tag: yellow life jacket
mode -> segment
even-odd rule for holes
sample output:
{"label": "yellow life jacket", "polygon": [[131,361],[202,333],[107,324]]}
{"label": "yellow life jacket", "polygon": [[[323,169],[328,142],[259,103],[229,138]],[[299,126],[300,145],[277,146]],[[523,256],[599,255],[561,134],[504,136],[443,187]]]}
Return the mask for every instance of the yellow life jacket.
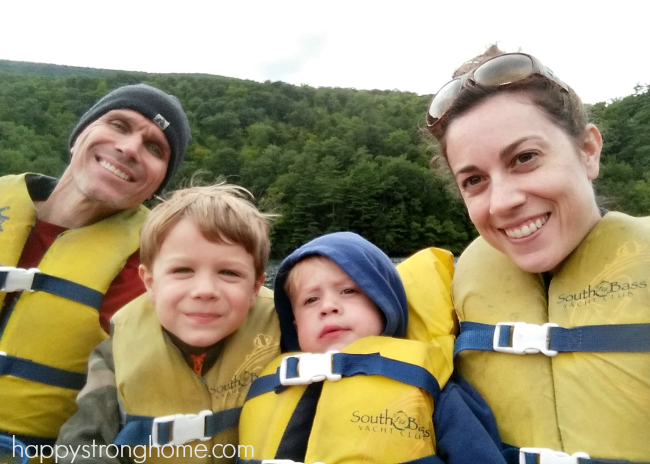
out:
{"label": "yellow life jacket", "polygon": [[[435,392],[431,394],[382,370],[378,375],[344,375],[340,380],[324,381],[308,443],[305,463],[323,462],[329,464],[348,462],[403,462],[436,454],[435,437],[432,422]],[[328,372],[329,378],[336,379],[339,360],[357,359],[350,355],[368,355],[360,358],[370,363],[377,359],[398,361],[398,370],[405,367],[416,369],[433,379],[439,388],[443,387],[451,375],[454,337],[450,334],[455,326],[450,290],[453,273],[453,256],[445,250],[429,248],[414,255],[398,265],[398,270],[405,286],[409,307],[409,321],[407,329],[407,339],[377,336],[366,337],[352,343],[330,358],[329,354],[305,354],[317,360],[325,360],[333,372]],[[271,386],[275,381],[277,368],[282,365],[283,376],[290,377],[288,364],[298,358],[297,368],[312,361],[303,354],[286,354],[275,359],[264,371],[261,378],[254,384],[243,409],[240,424],[240,442],[254,450],[256,460],[271,459],[275,457],[290,419],[308,385],[301,384],[284,387],[278,394],[261,386],[259,395],[255,388],[268,379]]]}
{"label": "yellow life jacket", "polygon": [[[453,287],[453,297],[461,328],[457,344],[466,342],[465,322],[484,324],[488,327],[505,322],[524,322],[541,326],[550,322],[560,327],[504,326],[487,343],[501,350],[529,345],[544,349],[550,356],[539,353],[519,356],[504,352],[466,350],[457,354],[457,369],[479,392],[493,409],[502,440],[506,443],[520,447],[546,448],[570,454],[584,451],[593,458],[650,461],[650,352],[633,345],[650,341],[647,323],[650,319],[650,218],[634,218],[611,211],[603,217],[552,278],[547,292],[542,275],[523,272],[506,256],[493,248],[480,238],[470,245],[458,260]],[[566,340],[579,351],[553,350],[566,334],[574,334]],[[624,339],[621,335],[607,336],[617,330],[636,332],[637,336]],[[607,345],[630,344],[632,352],[621,352],[624,348]],[[601,353],[595,344],[605,346]]]}
{"label": "yellow life jacket", "polygon": [[[116,214],[89,226],[68,230],[59,236],[43,257],[38,267],[41,272],[35,280],[42,277],[46,288],[34,292],[23,291],[10,307],[4,308],[0,328],[0,401],[2,412],[0,416],[0,432],[19,436],[27,443],[53,443],[61,426],[76,410],[75,399],[77,392],[84,384],[87,367],[87,358],[93,348],[108,335],[100,327],[98,308],[105,293],[128,259],[139,247],[139,231],[148,211],[143,206]],[[36,220],[36,210],[27,190],[24,175],[0,177],[0,210],[3,217],[0,227],[0,266],[15,268],[28,235]],[[77,296],[62,297],[54,294],[62,288],[65,295],[71,285],[74,292],[96,295],[94,307],[71,299]],[[4,301],[6,293],[0,291],[0,302]]]}
{"label": "yellow life jacket", "polygon": [[[279,325],[273,307],[273,292],[262,286],[256,303],[240,328],[225,339],[223,349],[215,365],[201,378],[188,365],[179,351],[164,335],[153,306],[144,294],[113,315],[113,350],[117,388],[121,406],[128,415],[126,425],[121,434],[129,427],[129,416],[144,416],[150,418],[160,418],[154,432],[159,444],[170,443],[163,447],[146,447],[147,462],[175,463],[234,463],[238,441],[237,422],[240,410],[252,382],[261,374],[262,370],[279,352]],[[220,411],[226,411],[232,426],[203,441],[192,440],[192,430],[183,428],[183,424],[200,421],[199,431],[209,430],[208,421]],[[133,446],[132,450],[140,457],[143,453],[143,446]],[[177,448],[172,445],[184,443],[184,436],[191,441]],[[119,435],[116,443],[126,443]],[[209,418],[199,417],[202,410]],[[148,433],[154,430],[149,422]]]}

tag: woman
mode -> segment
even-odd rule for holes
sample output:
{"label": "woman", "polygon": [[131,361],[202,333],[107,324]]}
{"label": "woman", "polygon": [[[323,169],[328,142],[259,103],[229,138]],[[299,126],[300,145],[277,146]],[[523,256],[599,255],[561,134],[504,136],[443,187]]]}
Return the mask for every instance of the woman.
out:
{"label": "woman", "polygon": [[[501,436],[514,462],[578,463],[604,460],[650,461],[650,242],[650,218],[633,218],[620,213],[601,210],[596,203],[592,182],[598,176],[602,139],[597,127],[587,122],[583,106],[575,92],[535,58],[523,53],[504,54],[494,47],[468,63],[434,96],[427,115],[428,128],[438,141],[473,222],[481,236],[461,254],[454,277],[453,298],[461,329],[456,346],[456,370],[476,387],[494,411]],[[518,451],[518,446],[538,449]]]}

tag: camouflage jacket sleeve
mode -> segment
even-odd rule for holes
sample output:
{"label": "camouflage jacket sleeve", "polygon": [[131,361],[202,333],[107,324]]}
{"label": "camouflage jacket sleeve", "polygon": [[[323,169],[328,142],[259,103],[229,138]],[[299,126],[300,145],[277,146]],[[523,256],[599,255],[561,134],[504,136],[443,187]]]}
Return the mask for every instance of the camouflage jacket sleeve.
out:
{"label": "camouflage jacket sleeve", "polygon": [[[87,383],[77,396],[77,402],[78,410],[61,428],[56,445],[67,449],[60,448],[56,450],[59,457],[58,463],[69,464],[76,462],[99,464],[128,464],[133,462],[126,457],[121,457],[114,445],[107,449],[108,445],[112,444],[120,428],[120,414],[115,377],[112,347],[112,339],[108,338],[98,345],[91,354],[89,358]],[[107,451],[110,456],[118,456],[113,458],[107,456]],[[67,452],[67,456],[60,457]]]}

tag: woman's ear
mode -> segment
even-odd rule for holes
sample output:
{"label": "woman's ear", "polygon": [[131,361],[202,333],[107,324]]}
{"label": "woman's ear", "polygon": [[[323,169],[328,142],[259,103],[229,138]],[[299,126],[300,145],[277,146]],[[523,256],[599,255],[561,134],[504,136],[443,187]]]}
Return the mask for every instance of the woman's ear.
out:
{"label": "woman's ear", "polygon": [[603,143],[601,134],[595,125],[591,124],[587,124],[583,133],[581,144],[581,153],[584,159],[588,177],[592,181],[598,177],[600,165],[600,157]]}

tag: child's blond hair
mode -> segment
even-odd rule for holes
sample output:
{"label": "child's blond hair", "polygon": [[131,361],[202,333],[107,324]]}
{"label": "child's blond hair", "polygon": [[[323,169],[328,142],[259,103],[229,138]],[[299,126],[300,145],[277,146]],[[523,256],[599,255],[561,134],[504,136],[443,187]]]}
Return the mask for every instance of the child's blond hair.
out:
{"label": "child's blond hair", "polygon": [[298,288],[297,283],[304,274],[304,264],[308,262],[333,262],[328,258],[321,255],[310,255],[297,262],[291,269],[288,274],[284,285],[284,289],[292,303],[293,306],[294,299],[299,289]]}
{"label": "child's blond hair", "polygon": [[269,219],[273,216],[261,212],[249,201],[254,196],[243,187],[222,183],[209,186],[194,186],[176,191],[172,196],[152,209],[141,230],[140,237],[140,259],[142,264],[150,269],[165,239],[173,227],[184,218],[189,219],[207,240],[218,243],[239,244],[253,257],[256,278],[260,278],[265,271],[265,267],[270,252],[269,229]]}

